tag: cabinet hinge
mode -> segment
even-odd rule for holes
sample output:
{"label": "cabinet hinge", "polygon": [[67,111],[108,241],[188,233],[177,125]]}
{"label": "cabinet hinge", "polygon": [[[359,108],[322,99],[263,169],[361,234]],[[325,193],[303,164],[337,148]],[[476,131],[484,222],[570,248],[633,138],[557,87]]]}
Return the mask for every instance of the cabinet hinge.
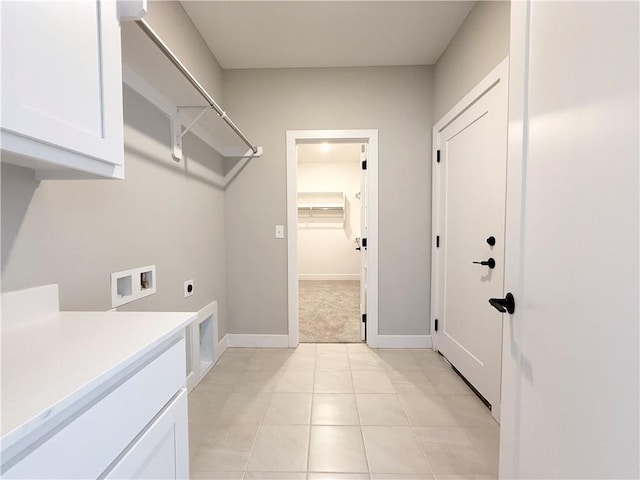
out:
{"label": "cabinet hinge", "polygon": [[438,234],[436,237],[436,248],[439,248],[440,244],[440,237]]}
{"label": "cabinet hinge", "polygon": [[440,164],[440,150],[437,150],[436,160],[438,164],[439,162]]}
{"label": "cabinet hinge", "polygon": [[438,329],[438,319],[435,319],[435,330],[437,333]]}
{"label": "cabinet hinge", "polygon": [[366,249],[367,247],[367,238],[362,238],[361,241],[362,248]]}
{"label": "cabinet hinge", "polygon": [[362,323],[366,323],[367,321],[367,314],[365,313],[366,314],[362,314]]}
{"label": "cabinet hinge", "polygon": [[362,161],[362,170],[367,170],[367,160],[363,160],[365,161]]}

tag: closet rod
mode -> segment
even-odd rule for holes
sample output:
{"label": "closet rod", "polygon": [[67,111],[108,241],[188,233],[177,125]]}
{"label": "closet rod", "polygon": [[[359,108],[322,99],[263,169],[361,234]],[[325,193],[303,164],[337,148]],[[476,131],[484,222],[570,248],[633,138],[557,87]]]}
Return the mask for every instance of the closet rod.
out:
{"label": "closet rod", "polygon": [[215,101],[212,97],[164,42],[144,19],[134,21],[141,29],[154,43],[162,52],[174,65],[201,95],[216,112],[255,154],[258,152],[258,148],[252,144],[242,132]]}

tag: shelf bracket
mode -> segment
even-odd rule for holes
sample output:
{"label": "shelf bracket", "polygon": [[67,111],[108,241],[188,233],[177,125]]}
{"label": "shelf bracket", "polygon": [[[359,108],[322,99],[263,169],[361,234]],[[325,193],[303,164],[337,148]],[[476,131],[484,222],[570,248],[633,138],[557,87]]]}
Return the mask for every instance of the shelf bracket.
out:
{"label": "shelf bracket", "polygon": [[[177,107],[176,112],[171,118],[172,144],[172,157],[176,162],[180,162],[183,158],[182,147],[182,139],[200,119],[206,111],[211,110],[210,106],[203,107],[202,105],[197,107]],[[187,108],[200,108],[202,109],[198,115],[183,129],[182,124],[183,126],[181,110]]]}

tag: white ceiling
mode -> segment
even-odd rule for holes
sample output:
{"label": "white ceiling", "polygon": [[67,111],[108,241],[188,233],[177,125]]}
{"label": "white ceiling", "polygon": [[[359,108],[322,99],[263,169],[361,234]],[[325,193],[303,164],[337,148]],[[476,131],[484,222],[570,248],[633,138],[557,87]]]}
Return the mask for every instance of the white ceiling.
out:
{"label": "white ceiling", "polygon": [[474,5],[475,1],[235,1],[181,1],[183,7],[224,69],[363,66],[428,65],[436,62]]}

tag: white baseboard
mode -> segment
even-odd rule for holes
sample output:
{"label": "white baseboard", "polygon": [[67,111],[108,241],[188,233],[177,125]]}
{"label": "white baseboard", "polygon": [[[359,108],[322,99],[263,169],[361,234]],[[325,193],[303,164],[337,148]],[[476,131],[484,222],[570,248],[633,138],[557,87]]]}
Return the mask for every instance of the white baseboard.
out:
{"label": "white baseboard", "polygon": [[378,335],[378,348],[432,348],[432,340],[431,335]]}
{"label": "white baseboard", "polygon": [[264,335],[242,334],[227,334],[228,341],[227,348],[236,347],[267,348],[288,348],[289,341],[288,340],[288,335]]}
{"label": "white baseboard", "polygon": [[318,281],[335,280],[339,280],[360,281],[360,274],[299,274],[298,279],[303,281],[314,280]]}

